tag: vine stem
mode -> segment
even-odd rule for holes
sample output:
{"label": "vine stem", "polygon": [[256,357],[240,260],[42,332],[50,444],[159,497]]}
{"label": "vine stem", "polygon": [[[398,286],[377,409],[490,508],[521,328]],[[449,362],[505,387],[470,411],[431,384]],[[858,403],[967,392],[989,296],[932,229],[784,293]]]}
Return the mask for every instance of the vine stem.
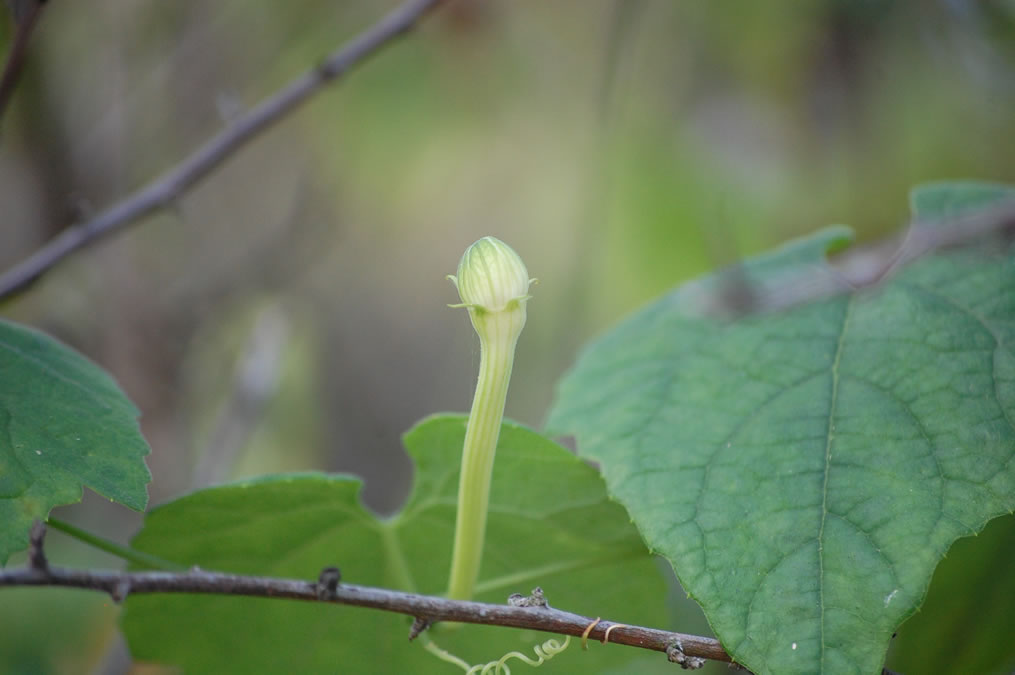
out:
{"label": "vine stem", "polygon": [[[342,583],[324,593],[320,583],[302,580],[239,575],[205,571],[195,567],[185,572],[126,572],[81,570],[44,566],[0,570],[0,587],[39,586],[75,588],[106,592],[117,602],[133,594],[172,593],[230,595],[323,602],[362,607],[426,618],[431,621],[448,621],[523,629],[581,637],[595,619],[548,607],[526,607],[465,601]],[[731,658],[716,639],[638,626],[624,625],[600,620],[587,635],[590,639],[602,640],[610,626],[609,642],[665,653],[678,643],[685,655],[730,662]]]}
{"label": "vine stem", "polygon": [[323,61],[270,96],[195,150],[164,174],[85,222],[70,226],[30,256],[0,276],[0,299],[4,299],[25,289],[63,259],[89,244],[171,204],[220,165],[246,143],[291,112],[330,82],[341,77],[395,38],[408,32],[430,10],[443,0],[407,0],[371,27],[328,56]]}

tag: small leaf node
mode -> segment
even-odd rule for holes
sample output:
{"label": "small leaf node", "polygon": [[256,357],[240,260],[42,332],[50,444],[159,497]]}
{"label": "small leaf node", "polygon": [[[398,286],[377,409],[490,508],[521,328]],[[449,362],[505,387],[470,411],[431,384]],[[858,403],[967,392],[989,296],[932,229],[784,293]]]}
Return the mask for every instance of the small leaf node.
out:
{"label": "small leaf node", "polygon": [[679,664],[683,670],[693,670],[702,668],[705,664],[705,659],[697,657],[689,656],[684,653],[682,644],[678,639],[667,647],[666,652],[667,657],[670,662]]}
{"label": "small leaf node", "polygon": [[110,591],[110,596],[115,604],[122,604],[129,594],[130,590],[130,582],[125,578],[123,578],[114,585]]}
{"label": "small leaf node", "polygon": [[508,599],[508,604],[512,606],[521,607],[537,607],[550,608],[541,587],[535,587],[529,596],[524,596],[519,593],[511,594]]}
{"label": "small leaf node", "polygon": [[414,619],[409,631],[409,635],[408,638],[410,642],[417,638],[420,634],[428,629],[432,624],[431,620],[425,617],[416,616]]}
{"label": "small leaf node", "polygon": [[49,569],[44,550],[44,540],[46,532],[46,526],[42,521],[36,520],[33,525],[30,533],[29,564],[32,569],[44,573],[48,573]]}
{"label": "small leaf node", "polygon": [[334,600],[337,595],[337,590],[341,577],[340,569],[336,567],[327,567],[321,570],[318,581],[315,586],[317,596],[321,601]]}

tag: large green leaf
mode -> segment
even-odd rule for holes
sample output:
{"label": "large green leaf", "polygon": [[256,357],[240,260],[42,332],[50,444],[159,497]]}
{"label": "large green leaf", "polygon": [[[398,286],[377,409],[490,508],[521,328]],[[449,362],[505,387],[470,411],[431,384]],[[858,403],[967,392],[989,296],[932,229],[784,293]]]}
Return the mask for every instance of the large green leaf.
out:
{"label": "large green leaf", "polygon": [[[1015,507],[1015,260],[999,245],[991,252],[954,251],[913,263],[882,286],[813,303],[781,313],[726,323],[697,315],[693,307],[703,285],[715,285],[715,276],[686,286],[652,304],[589,347],[561,384],[548,427],[576,436],[581,454],[600,463],[610,492],[626,506],[650,547],[668,557],[686,590],[699,601],[718,636],[736,659],[759,673],[878,672],[894,628],[920,605],[937,562],[956,538],[977,532],[988,520]],[[843,241],[844,228],[832,228],[745,264],[745,278],[760,280],[801,278],[826,271],[825,250]],[[944,184],[914,194],[921,216],[929,221],[1012,194],[976,184]]]}
{"label": "large green leaf", "polygon": [[955,181],[924,184],[913,189],[910,196],[910,205],[914,215],[922,225],[933,224],[953,218],[975,209],[1015,198],[1015,188],[1000,184],[971,181]]}
{"label": "large green leaf", "polygon": [[1012,557],[1015,552],[1015,517],[1006,516],[992,520],[978,536],[960,539],[950,549],[935,571],[926,600],[916,614],[900,626],[889,653],[888,667],[899,673],[933,673],[937,675],[1012,675],[1015,671],[1015,643],[1011,639],[1015,618],[1015,576],[1012,572]]}
{"label": "large green leaf", "polygon": [[[134,546],[179,563],[232,572],[315,579],[324,566],[339,565],[347,582],[439,594],[446,589],[454,525],[459,461],[466,420],[461,416],[442,416],[426,420],[405,436],[405,444],[417,463],[415,486],[407,506],[393,519],[378,519],[359,504],[359,482],[348,477],[311,474],[281,476],[204,490],[152,510]],[[595,616],[659,626],[666,624],[664,579],[621,507],[609,501],[599,475],[565,449],[518,425],[504,424],[497,452],[485,553],[477,599],[504,604],[508,595],[542,585],[552,605]],[[216,597],[142,596],[129,598],[123,626],[134,658],[181,665],[188,673],[346,673],[455,672],[454,668],[407,641],[408,619],[397,615],[355,608],[281,600]],[[436,643],[473,663],[486,662],[514,649],[526,652],[551,636],[502,628],[466,626],[456,630],[432,630]],[[540,672],[607,672],[610,667],[636,659],[647,660],[638,672],[668,672],[672,667],[662,655],[599,645],[587,654],[575,646],[547,663]]]}
{"label": "large green leaf", "polygon": [[28,546],[28,532],[34,519],[45,519],[53,506],[80,501],[83,484],[116,502],[137,510],[145,509],[150,475],[143,459],[150,451],[137,426],[138,411],[103,370],[69,348],[36,331],[0,319],[0,564],[5,563],[9,555]]}

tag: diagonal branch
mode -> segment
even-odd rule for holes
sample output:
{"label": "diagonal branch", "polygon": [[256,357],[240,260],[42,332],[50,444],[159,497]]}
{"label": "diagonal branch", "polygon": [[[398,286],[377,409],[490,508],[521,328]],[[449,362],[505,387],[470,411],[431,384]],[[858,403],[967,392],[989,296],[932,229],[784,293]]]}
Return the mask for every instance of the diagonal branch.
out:
{"label": "diagonal branch", "polygon": [[0,300],[21,292],[64,258],[96,240],[169,205],[215,169],[243,145],[291,112],[332,80],[337,79],[396,38],[410,31],[425,14],[442,0],[408,0],[326,59],[321,64],[302,75],[240,117],[228,127],[198,148],[169,171],[89,220],[69,227],[29,257],[0,276]]}
{"label": "diagonal branch", "polygon": [[941,249],[996,242],[997,237],[1011,236],[1015,231],[1015,199],[1005,199],[992,206],[968,211],[945,221],[924,222],[913,220],[902,238],[892,237],[867,247],[852,249],[830,260],[830,264],[793,272],[766,282],[746,278],[742,266],[734,265],[723,271],[720,283],[715,287],[700,284],[691,286],[688,292],[696,306],[703,314],[726,318],[736,318],[745,315],[776,312],[809,302],[879,284],[910,262]]}
{"label": "diagonal branch", "polygon": [[45,0],[21,0],[13,2],[9,2],[15,22],[15,27],[13,39],[0,79],[0,119],[2,119],[13,93],[21,71],[30,37],[35,27],[43,9]]}
{"label": "diagonal branch", "polygon": [[247,576],[205,571],[195,567],[186,572],[123,572],[78,570],[45,566],[35,566],[18,569],[0,570],[0,587],[29,586],[69,587],[107,592],[117,603],[130,594],[159,593],[178,593],[232,595],[291,599],[349,605],[404,614],[419,619],[421,624],[448,621],[527,629],[606,641],[607,633],[609,642],[667,653],[670,659],[683,664],[703,658],[730,662],[731,658],[716,639],[636,626],[630,626],[583,616],[536,603],[515,602],[511,606],[458,600],[342,583],[338,583],[338,571],[334,568],[324,569],[319,582],[279,578]]}

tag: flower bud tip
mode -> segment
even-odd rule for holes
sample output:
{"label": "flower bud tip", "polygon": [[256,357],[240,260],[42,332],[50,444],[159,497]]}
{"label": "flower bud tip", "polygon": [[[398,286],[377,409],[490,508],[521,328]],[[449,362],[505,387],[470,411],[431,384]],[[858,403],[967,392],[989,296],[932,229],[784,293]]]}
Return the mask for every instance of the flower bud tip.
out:
{"label": "flower bud tip", "polygon": [[490,312],[499,312],[521,303],[529,298],[528,291],[531,280],[523,261],[510,246],[490,235],[472,244],[463,254],[456,275],[447,275],[458,290],[463,307]]}

